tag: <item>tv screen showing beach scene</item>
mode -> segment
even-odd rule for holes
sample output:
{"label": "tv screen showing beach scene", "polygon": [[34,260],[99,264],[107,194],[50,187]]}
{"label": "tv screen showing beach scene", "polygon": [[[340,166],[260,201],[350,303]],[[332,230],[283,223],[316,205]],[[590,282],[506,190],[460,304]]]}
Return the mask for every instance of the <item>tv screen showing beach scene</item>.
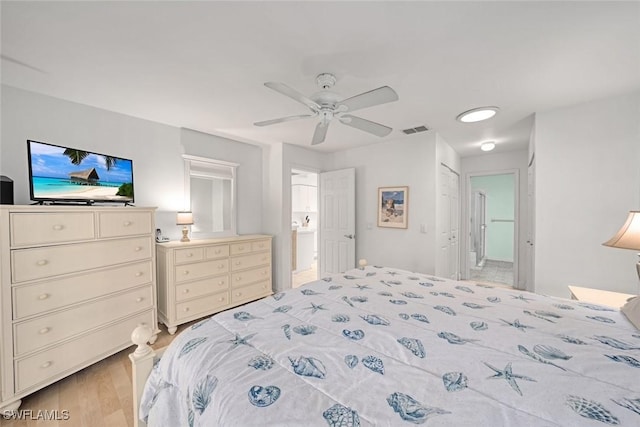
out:
{"label": "tv screen showing beach scene", "polygon": [[134,199],[133,184],[133,169],[131,160],[51,144],[27,140],[28,149],[31,199],[35,201],[60,201],[115,202],[132,203]]}

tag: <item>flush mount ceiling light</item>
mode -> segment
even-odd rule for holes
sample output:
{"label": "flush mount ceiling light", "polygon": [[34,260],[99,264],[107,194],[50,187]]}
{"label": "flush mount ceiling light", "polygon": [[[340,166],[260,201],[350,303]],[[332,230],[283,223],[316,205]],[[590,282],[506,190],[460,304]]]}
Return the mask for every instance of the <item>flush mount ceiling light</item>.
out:
{"label": "flush mount ceiling light", "polygon": [[464,112],[460,114],[456,117],[456,120],[466,123],[472,123],[481,121],[486,120],[496,115],[500,108],[492,106],[487,107],[481,107],[472,109]]}
{"label": "flush mount ceiling light", "polygon": [[493,150],[495,147],[495,143],[491,141],[489,141],[484,143],[480,145],[481,150],[487,152]]}

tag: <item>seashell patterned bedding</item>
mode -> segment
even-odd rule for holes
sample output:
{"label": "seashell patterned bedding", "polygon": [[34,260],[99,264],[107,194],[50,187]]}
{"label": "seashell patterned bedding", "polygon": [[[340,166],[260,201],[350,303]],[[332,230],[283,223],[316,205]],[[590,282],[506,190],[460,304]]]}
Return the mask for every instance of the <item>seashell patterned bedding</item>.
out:
{"label": "seashell patterned bedding", "polygon": [[150,426],[396,426],[418,424],[433,426],[640,426],[640,334],[621,312],[600,306],[524,292],[448,280],[390,268],[369,266],[319,280],[205,319],[178,335],[153,369],[144,390],[139,415]]}

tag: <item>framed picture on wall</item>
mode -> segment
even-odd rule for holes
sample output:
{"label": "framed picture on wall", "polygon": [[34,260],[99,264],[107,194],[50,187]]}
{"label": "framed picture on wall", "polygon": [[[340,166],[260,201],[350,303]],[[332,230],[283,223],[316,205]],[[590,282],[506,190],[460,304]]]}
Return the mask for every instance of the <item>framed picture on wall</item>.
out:
{"label": "framed picture on wall", "polygon": [[378,226],[392,228],[407,228],[408,210],[408,186],[400,187],[382,187],[378,188]]}

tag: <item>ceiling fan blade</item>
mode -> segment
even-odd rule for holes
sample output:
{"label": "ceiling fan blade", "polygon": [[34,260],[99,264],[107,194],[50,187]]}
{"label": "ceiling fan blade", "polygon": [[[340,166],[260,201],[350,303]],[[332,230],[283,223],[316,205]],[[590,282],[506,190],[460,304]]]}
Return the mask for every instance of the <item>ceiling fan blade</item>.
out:
{"label": "ceiling fan blade", "polygon": [[360,94],[344,100],[338,103],[338,107],[344,106],[347,108],[346,111],[350,112],[369,107],[395,101],[399,99],[397,93],[391,88],[387,86],[384,86],[379,88]]}
{"label": "ceiling fan blade", "polygon": [[292,99],[305,105],[315,112],[319,111],[321,107],[315,102],[309,98],[300,93],[294,89],[282,83],[274,82],[267,82],[263,84],[269,88],[291,98]]}
{"label": "ceiling fan blade", "polygon": [[254,123],[255,126],[266,126],[278,123],[301,119],[313,117],[316,115],[312,114],[308,114],[306,115],[300,115],[284,117],[280,118],[257,122]]}
{"label": "ceiling fan blade", "polygon": [[343,115],[340,119],[341,123],[375,135],[381,137],[387,136],[392,130],[392,128],[358,117],[350,115]]}
{"label": "ceiling fan blade", "polygon": [[316,127],[313,137],[311,145],[316,145],[321,143],[324,142],[328,130],[329,124],[329,123],[324,124],[321,122],[319,122]]}

